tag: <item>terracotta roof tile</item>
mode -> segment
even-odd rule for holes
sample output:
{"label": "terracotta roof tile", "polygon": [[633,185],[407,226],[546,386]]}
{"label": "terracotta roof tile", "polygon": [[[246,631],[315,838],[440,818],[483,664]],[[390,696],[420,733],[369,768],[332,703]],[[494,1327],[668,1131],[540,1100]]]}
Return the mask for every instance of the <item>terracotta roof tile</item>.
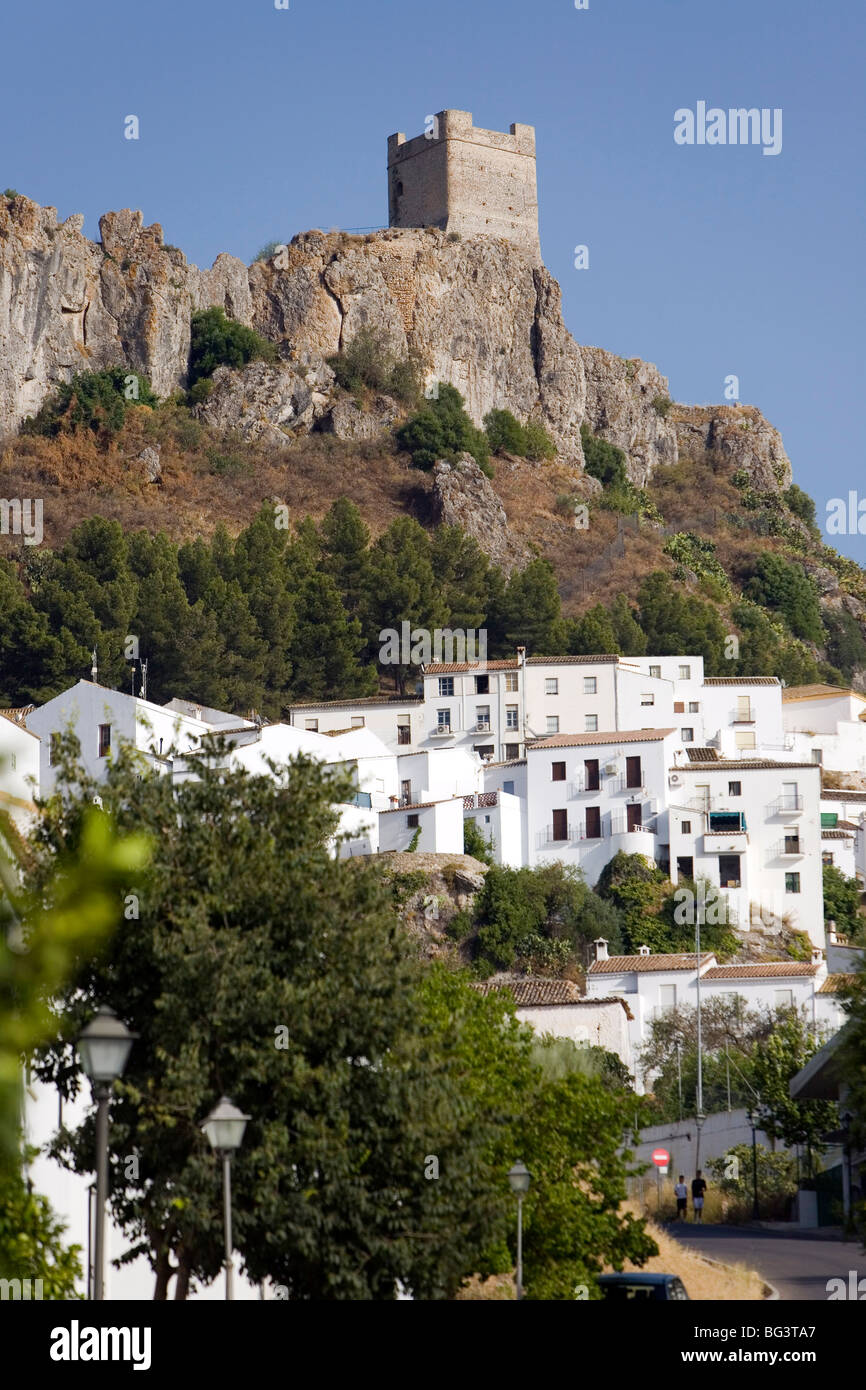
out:
{"label": "terracotta roof tile", "polygon": [[819,994],[834,994],[839,992],[843,987],[854,982],[858,976],[854,974],[837,973],[828,975],[816,992]]}
{"label": "terracotta roof tile", "polygon": [[808,700],[823,699],[841,696],[854,696],[862,700],[866,699],[864,695],[849,688],[839,687],[818,683],[788,687],[783,691],[782,698],[783,702],[794,702],[802,700]]}
{"label": "terracotta roof tile", "polygon": [[491,660],[480,660],[473,662],[435,662],[421,668],[425,677],[472,672],[476,671],[480,674],[484,674],[489,671],[518,670],[518,662],[516,658]]}
{"label": "terracotta roof tile", "polygon": [[511,993],[518,1007],[570,1004],[578,1003],[583,998],[576,984],[568,980],[527,978],[514,980],[488,980],[473,986],[484,995],[504,989]]}
{"label": "terracotta roof tile", "polygon": [[778,677],[705,677],[703,684],[707,686],[779,686],[780,682]]}
{"label": "terracotta roof tile", "polygon": [[[614,956],[604,960],[596,960],[589,967],[587,973],[593,975],[626,973],[630,972],[645,973],[674,970],[694,970],[696,966],[695,953],[674,953],[666,954],[658,953],[647,955]],[[716,961],[714,953],[703,953],[701,957],[701,965]]]}
{"label": "terracotta roof tile", "polygon": [[603,744],[654,742],[659,741],[676,732],[673,728],[653,729],[649,728],[644,730],[601,732],[577,734],[558,734],[542,738],[531,744],[527,744],[527,750],[550,749],[573,746],[586,746],[590,747]]}
{"label": "terracotta roof tile", "polygon": [[794,977],[805,977],[814,976],[821,966],[817,963],[786,961],[751,964],[716,966],[709,969],[701,977],[702,981]]}

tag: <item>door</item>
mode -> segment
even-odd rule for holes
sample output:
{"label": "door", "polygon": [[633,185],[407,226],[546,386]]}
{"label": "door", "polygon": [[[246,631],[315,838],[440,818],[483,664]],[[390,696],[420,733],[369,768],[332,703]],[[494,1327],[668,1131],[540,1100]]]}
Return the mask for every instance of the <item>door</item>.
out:
{"label": "door", "polygon": [[599,760],[595,759],[585,760],[584,766],[585,770],[585,790],[590,791],[597,791],[600,787],[600,767]]}
{"label": "door", "polygon": [[568,839],[567,816],[567,809],[557,809],[552,812],[553,825],[552,830],[552,837],[554,841],[560,842],[564,842]]}
{"label": "door", "polygon": [[719,882],[721,887],[741,887],[740,870],[740,855],[719,855]]}
{"label": "door", "polygon": [[586,839],[597,839],[601,838],[601,812],[600,807],[588,807],[586,810]]}
{"label": "door", "polygon": [[629,804],[626,809],[627,817],[627,830],[632,831],[638,829],[642,826],[642,807],[638,804]]}
{"label": "door", "polygon": [[412,797],[411,780],[401,780],[401,804],[405,806],[412,804]]}
{"label": "door", "polygon": [[696,794],[695,800],[698,809],[706,813],[709,811],[710,803],[710,787],[708,783],[704,785],[698,785],[695,790]]}
{"label": "door", "polygon": [[737,709],[736,716],[737,722],[751,722],[752,719],[750,697],[747,695],[737,695]]}
{"label": "door", "polygon": [[643,785],[641,759],[639,756],[626,757],[626,785],[630,788],[638,788]]}

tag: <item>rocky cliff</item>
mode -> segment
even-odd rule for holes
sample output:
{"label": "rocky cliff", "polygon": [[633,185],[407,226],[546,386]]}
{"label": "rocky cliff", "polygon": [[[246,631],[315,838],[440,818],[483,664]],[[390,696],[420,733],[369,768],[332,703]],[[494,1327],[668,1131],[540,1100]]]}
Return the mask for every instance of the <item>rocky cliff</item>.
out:
{"label": "rocky cliff", "polygon": [[242,384],[225,372],[206,411],[213,423],[277,444],[288,434],[320,427],[350,437],[363,437],[394,422],[385,400],[377,421],[361,420],[350,403],[336,399],[326,358],[342,349],[364,325],[382,333],[396,354],[417,356],[428,381],[447,381],[460,389],[477,424],[492,407],[538,419],[555,439],[563,462],[582,467],[581,423],[623,448],[632,480],[641,487],[659,466],[676,462],[679,446],[701,437],[755,472],[758,486],[778,486],[779,465],[789,468],[779,436],[755,410],[748,417],[727,407],[668,410],[668,382],[650,363],[620,358],[599,348],[579,347],[563,324],[559,284],[507,241],[483,236],[453,241],[437,230],[390,229],[363,237],[310,231],[297,237],[278,256],[250,265],[223,253],[207,271],[188,263],[179,249],[165,245],[159,224],[144,227],[141,214],[127,210],[102,216],[99,243],[82,236],[80,214],[58,223],[56,210],[20,196],[0,199],[0,431],[12,431],[40,406],[53,387],[80,371],[120,363],[148,376],[157,395],[167,395],[185,384],[191,313],[214,304],[279,345],[281,366],[246,372]]}

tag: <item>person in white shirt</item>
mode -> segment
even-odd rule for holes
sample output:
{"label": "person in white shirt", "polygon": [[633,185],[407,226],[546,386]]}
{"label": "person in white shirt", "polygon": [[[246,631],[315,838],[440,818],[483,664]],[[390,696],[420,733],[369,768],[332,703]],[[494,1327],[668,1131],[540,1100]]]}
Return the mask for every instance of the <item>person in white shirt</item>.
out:
{"label": "person in white shirt", "polygon": [[686,1220],[688,1191],[684,1178],[684,1175],[680,1175],[678,1181],[674,1187],[674,1192],[676,1199],[676,1220]]}

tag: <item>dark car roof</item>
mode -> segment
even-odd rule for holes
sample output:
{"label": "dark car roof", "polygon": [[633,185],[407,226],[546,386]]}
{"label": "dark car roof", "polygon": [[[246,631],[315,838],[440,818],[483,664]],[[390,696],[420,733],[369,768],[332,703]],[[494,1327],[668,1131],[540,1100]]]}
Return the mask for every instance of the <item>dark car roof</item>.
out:
{"label": "dark car roof", "polygon": [[637,1284],[654,1285],[662,1284],[680,1277],[674,1274],[660,1273],[637,1272],[637,1273],[625,1273],[601,1275],[598,1280],[599,1284],[625,1282]]}

